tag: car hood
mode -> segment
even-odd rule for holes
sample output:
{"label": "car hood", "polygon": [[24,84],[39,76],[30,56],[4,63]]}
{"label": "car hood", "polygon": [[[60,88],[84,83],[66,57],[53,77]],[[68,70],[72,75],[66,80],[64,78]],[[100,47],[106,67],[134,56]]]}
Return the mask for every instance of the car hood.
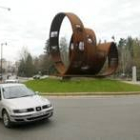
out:
{"label": "car hood", "polygon": [[35,107],[44,105],[49,104],[50,104],[49,100],[45,98],[38,95],[33,95],[35,96],[30,96],[18,98],[11,99],[7,99],[5,103],[6,103],[6,106],[7,104],[10,108],[15,109],[23,109]]}

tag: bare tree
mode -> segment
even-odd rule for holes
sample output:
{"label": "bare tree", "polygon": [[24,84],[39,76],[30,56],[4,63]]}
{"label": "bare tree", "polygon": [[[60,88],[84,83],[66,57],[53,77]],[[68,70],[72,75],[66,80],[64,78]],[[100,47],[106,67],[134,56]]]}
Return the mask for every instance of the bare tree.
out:
{"label": "bare tree", "polygon": [[26,77],[24,76],[29,77],[30,77],[34,75],[35,71],[35,67],[33,63],[33,59],[31,55],[26,48],[22,48],[22,52],[20,54],[20,58],[19,63],[20,61],[18,69],[18,75],[21,76]]}

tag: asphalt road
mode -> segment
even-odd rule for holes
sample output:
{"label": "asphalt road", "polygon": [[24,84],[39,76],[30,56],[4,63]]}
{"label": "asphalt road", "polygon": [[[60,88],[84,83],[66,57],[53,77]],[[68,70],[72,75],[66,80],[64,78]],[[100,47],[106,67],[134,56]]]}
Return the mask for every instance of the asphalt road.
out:
{"label": "asphalt road", "polygon": [[55,109],[55,113],[53,117],[48,121],[43,121],[31,124],[16,126],[12,129],[8,129],[3,126],[2,121],[0,121],[0,140],[139,140],[140,138],[140,96],[126,96],[128,97],[122,96],[124,97],[102,97],[76,98],[50,98],[54,105]]}

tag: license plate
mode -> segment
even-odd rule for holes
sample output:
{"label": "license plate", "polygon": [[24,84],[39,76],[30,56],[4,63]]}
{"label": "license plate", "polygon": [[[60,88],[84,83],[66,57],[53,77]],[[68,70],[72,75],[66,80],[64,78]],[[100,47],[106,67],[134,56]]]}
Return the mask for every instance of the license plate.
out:
{"label": "license plate", "polygon": [[45,114],[44,112],[42,112],[38,113],[31,116],[36,117],[41,116]]}

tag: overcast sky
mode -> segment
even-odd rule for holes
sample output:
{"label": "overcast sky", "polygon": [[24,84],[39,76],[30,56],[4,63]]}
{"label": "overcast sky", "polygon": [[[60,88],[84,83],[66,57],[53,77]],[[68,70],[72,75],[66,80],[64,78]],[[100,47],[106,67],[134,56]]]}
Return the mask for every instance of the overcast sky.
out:
{"label": "overcast sky", "polygon": [[45,43],[49,36],[50,25],[55,15],[60,12],[72,12],[79,16],[83,23],[85,27],[92,28],[95,32],[98,39],[110,41],[112,36],[114,35],[117,41],[120,38],[125,38],[128,36],[136,37],[140,38],[140,0],[0,0],[0,7],[2,6],[11,8],[11,12],[4,9],[0,8],[0,44],[6,42],[7,42],[7,46],[3,46],[3,56],[6,60],[10,60],[14,61],[19,59],[19,53],[23,49],[21,48],[26,47],[30,53],[34,56],[38,56],[38,55],[43,53],[43,50]]}

